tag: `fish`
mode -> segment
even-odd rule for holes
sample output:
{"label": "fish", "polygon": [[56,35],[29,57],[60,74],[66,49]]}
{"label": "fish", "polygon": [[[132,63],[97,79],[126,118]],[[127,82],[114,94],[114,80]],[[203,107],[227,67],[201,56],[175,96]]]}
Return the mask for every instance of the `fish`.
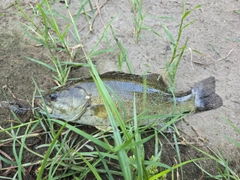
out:
{"label": "fish", "polygon": [[[205,111],[219,108],[223,103],[221,97],[215,93],[215,78],[211,77],[207,78],[196,84],[193,88],[186,92],[178,94],[171,93],[159,74],[151,73],[144,76],[130,74],[119,72],[109,72],[99,75],[108,91],[123,121],[130,125],[133,124],[134,112],[134,105],[136,108],[136,114],[139,126],[143,126],[152,125],[157,126],[161,124],[164,118],[179,114],[190,112],[194,113],[201,111]],[[43,115],[47,115],[51,118],[58,119],[74,123],[93,126],[101,130],[108,129],[111,125],[103,100],[92,77],[84,78],[75,83],[70,84],[46,93],[42,95],[42,98],[36,98],[35,102],[38,107],[38,111]]]}

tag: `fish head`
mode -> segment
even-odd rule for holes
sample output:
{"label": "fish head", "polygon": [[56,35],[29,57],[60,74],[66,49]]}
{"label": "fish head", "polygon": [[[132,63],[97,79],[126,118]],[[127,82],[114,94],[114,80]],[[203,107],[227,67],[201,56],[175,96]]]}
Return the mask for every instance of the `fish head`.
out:
{"label": "fish head", "polygon": [[61,119],[67,121],[74,121],[81,117],[81,115],[85,112],[87,107],[89,106],[91,101],[90,97],[83,88],[77,87],[71,87],[66,89],[60,90],[56,90],[56,91],[49,94],[45,95],[40,98],[37,98],[37,99],[36,103],[39,109],[39,112],[44,115],[49,115],[51,119],[52,118]]}

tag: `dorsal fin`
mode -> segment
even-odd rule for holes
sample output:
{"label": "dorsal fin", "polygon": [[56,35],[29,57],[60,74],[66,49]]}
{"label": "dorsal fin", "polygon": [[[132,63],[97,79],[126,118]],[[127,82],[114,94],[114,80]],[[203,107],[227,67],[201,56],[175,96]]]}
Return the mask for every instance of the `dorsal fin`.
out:
{"label": "dorsal fin", "polygon": [[[167,91],[167,87],[166,85],[160,76],[160,74],[153,73],[149,73],[145,75],[139,75],[127,73],[116,71],[110,71],[99,75],[101,79],[106,81],[107,80],[130,81],[142,84],[144,82],[144,78],[146,78],[147,84],[147,86],[155,88],[163,91]],[[83,77],[79,79],[81,80],[68,82],[66,85],[57,88],[58,90],[62,90],[66,89],[72,85],[73,85],[79,82],[86,82],[93,81],[93,78],[88,76],[89,77]],[[57,89],[52,89],[42,94],[48,94],[55,91]]]}

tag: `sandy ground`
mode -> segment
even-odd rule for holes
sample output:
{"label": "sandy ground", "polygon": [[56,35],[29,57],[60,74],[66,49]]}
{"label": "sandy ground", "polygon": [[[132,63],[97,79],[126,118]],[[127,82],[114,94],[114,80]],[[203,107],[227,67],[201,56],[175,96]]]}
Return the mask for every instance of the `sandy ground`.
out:
{"label": "sandy ground", "polygon": [[[240,129],[239,117],[240,113],[240,85],[239,81],[240,73],[239,53],[240,41],[240,14],[235,11],[240,9],[240,3],[236,0],[214,0],[210,1],[200,0],[198,2],[186,1],[186,9],[190,9],[202,3],[202,7],[192,12],[185,22],[196,21],[185,29],[182,35],[182,43],[189,37],[188,47],[189,48],[184,55],[177,73],[177,92],[188,91],[192,86],[201,80],[213,75],[216,79],[216,92],[223,98],[223,106],[218,109],[199,113],[186,117],[184,122],[180,123],[179,126],[184,137],[191,142],[200,145],[207,146],[216,152],[218,150],[235,165],[236,172],[240,172],[240,167],[236,165],[240,163],[240,150],[226,139],[226,136],[240,142],[240,136],[222,119],[226,118]],[[102,34],[106,25],[114,18],[112,26],[118,39],[127,50],[127,56],[132,66],[134,73],[141,74],[146,71],[157,73],[161,73],[161,68],[165,67],[171,56],[170,43],[159,24],[164,23],[176,39],[179,26],[181,11],[181,1],[155,1],[153,0],[145,1],[143,11],[146,15],[143,26],[153,29],[164,37],[162,38],[157,36],[150,31],[142,30],[138,44],[135,40],[134,31],[133,11],[131,11],[129,1],[119,1],[109,0],[100,8],[101,16],[97,16],[93,24],[93,31],[89,33],[89,27],[84,17],[80,18],[77,23],[80,33],[83,38],[82,43],[87,51],[91,50]],[[25,21],[14,6],[10,6],[13,1],[0,2],[0,75],[1,79],[0,84],[0,88],[7,84],[13,93],[21,98],[31,98],[34,88],[32,78],[34,78],[39,85],[44,84],[43,88],[49,88],[47,81],[51,78],[52,72],[37,64],[27,60],[24,56],[35,58],[46,62],[50,62],[45,49],[37,46],[23,32],[22,25]],[[97,67],[100,73],[114,70],[118,70],[117,58],[117,54],[109,52],[103,55],[94,57],[93,60]],[[99,49],[103,49],[109,46],[117,48],[110,31],[107,36],[109,44],[103,42],[99,44]],[[60,12],[67,15],[67,11],[64,8],[64,4],[56,2],[52,7]],[[76,13],[80,5],[72,1],[69,6],[69,10],[72,14]],[[29,1],[25,0],[22,4],[25,10],[30,13],[32,12]],[[4,92],[0,92],[0,100],[5,99]],[[89,71],[79,70],[80,75],[86,74]],[[172,17],[174,20],[160,18],[164,16]],[[123,65],[123,71],[128,72],[126,65]],[[73,42],[69,33],[68,35],[69,40]],[[64,27],[64,21],[61,21],[61,26]],[[1,119],[6,118],[1,113]],[[35,2],[31,1],[33,7]],[[200,52],[195,54],[194,50]],[[100,1],[99,5],[105,2]]]}

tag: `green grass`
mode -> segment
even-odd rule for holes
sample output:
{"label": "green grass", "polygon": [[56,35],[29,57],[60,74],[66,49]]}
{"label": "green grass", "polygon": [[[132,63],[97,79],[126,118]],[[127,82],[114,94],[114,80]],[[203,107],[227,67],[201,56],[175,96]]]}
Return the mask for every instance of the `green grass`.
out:
{"label": "green grass", "polygon": [[[41,3],[37,4],[35,8],[33,8],[35,14],[34,14],[33,18],[28,15],[21,7],[19,2],[17,0],[17,6],[19,10],[22,14],[24,18],[29,22],[24,24],[25,28],[25,32],[29,37],[37,42],[40,46],[44,46],[48,50],[50,57],[51,62],[52,60],[52,65],[47,64],[39,60],[32,58],[27,58],[34,62],[42,65],[53,71],[55,73],[54,78],[58,81],[60,85],[66,84],[71,67],[76,65],[72,62],[74,59],[74,55],[70,50],[77,47],[81,47],[81,39],[78,32],[75,22],[75,18],[79,17],[82,11],[85,15],[87,17],[85,9],[86,5],[90,4],[90,0],[88,3],[84,3],[74,18],[69,11],[69,17],[63,16],[57,12],[52,10],[51,5],[47,0],[43,0]],[[67,63],[65,60],[64,62],[59,59],[58,54],[59,51],[64,52],[68,60]],[[60,28],[55,18],[60,18],[67,23],[64,28]],[[69,32],[72,34],[76,44],[71,43],[66,40],[67,34]],[[35,23],[35,18],[40,18],[43,23],[43,27]],[[78,64],[78,66],[88,66],[85,64]],[[73,32],[70,28],[73,28]]]}
{"label": "green grass", "polygon": [[118,70],[121,71],[122,71],[123,64],[126,63],[127,66],[130,73],[133,74],[133,69],[131,64],[129,60],[127,55],[127,51],[125,47],[124,49],[124,47],[121,42],[120,42],[115,34],[114,30],[113,30],[112,26],[110,26],[111,30],[111,32],[118,47],[120,52],[117,54],[118,60],[118,68],[119,66]]}
{"label": "green grass", "polygon": [[[90,14],[96,12],[93,7],[90,1],[80,1],[82,6],[74,17],[67,9],[69,16],[67,17],[61,16],[56,12],[51,9],[51,4],[44,0],[33,8],[35,16],[29,17],[18,2],[18,8],[24,18],[29,22],[24,25],[26,27],[25,32],[34,40],[47,49],[52,63],[48,64],[33,58],[27,57],[27,59],[42,65],[54,73],[53,77],[62,85],[66,84],[70,72],[72,67],[79,67],[83,66],[87,67],[97,86],[102,98],[108,114],[112,129],[112,133],[107,133],[97,130],[91,134],[87,133],[78,125],[68,124],[60,120],[50,118],[49,116],[43,117],[37,114],[34,120],[29,122],[16,125],[11,124],[11,128],[1,129],[0,133],[5,133],[10,137],[7,139],[1,139],[0,143],[13,142],[13,148],[12,149],[15,161],[1,155],[0,160],[10,166],[16,166],[17,171],[14,175],[14,179],[23,179],[23,176],[26,172],[25,168],[34,165],[38,167],[36,171],[37,179],[59,179],[63,178],[80,179],[85,179],[90,173],[97,179],[115,179],[116,176],[124,179],[153,180],[158,179],[165,180],[168,174],[172,174],[172,179],[179,179],[173,174],[177,171],[180,172],[181,179],[184,179],[184,173],[182,169],[185,164],[194,163],[201,169],[199,162],[207,158],[190,159],[186,161],[182,161],[177,134],[173,134],[174,144],[172,148],[177,154],[177,160],[176,164],[171,166],[162,162],[162,153],[164,146],[159,138],[162,133],[160,129],[147,129],[150,127],[140,127],[138,123],[138,118],[136,114],[136,105],[133,101],[133,127],[129,127],[127,123],[123,121],[119,113],[115,104],[100,77],[96,68],[91,59],[99,56],[105,53],[114,52],[118,58],[118,66],[120,71],[125,62],[130,73],[134,73],[132,67],[127,55],[127,51],[123,44],[119,42],[118,38],[112,26],[113,19],[108,23],[99,39],[89,52],[86,51],[77,27],[76,21],[81,14],[85,17],[89,25],[89,31],[92,31],[93,18]],[[177,38],[175,41],[169,29],[163,24],[161,25],[170,41],[172,45],[172,56],[167,66],[166,73],[170,87],[175,87],[175,78],[179,63],[187,46],[188,38],[180,48],[179,46],[183,30],[194,22],[184,24],[184,20],[189,16],[192,11],[200,7],[199,6],[187,11],[185,9],[185,4],[183,4],[182,15]],[[158,32],[143,25],[144,19],[147,14],[143,14],[143,1],[139,0],[131,0],[130,2],[133,13],[133,21],[135,24],[135,34],[136,42],[139,42],[139,37],[142,29],[148,30],[157,36],[161,36]],[[223,157],[219,155],[215,157],[199,149],[196,149],[206,157],[216,162],[216,168],[221,167],[225,167],[225,171],[219,170],[220,174],[217,176],[210,175],[206,170],[202,169],[208,176],[217,179],[237,179],[237,175],[230,169],[228,162]],[[44,154],[31,150],[26,143],[26,139],[36,136],[41,136],[45,135],[44,143],[36,147],[36,149],[44,149]],[[84,57],[87,63],[77,63],[73,62],[73,55],[70,50],[72,46],[81,49],[84,53]],[[146,143],[154,139],[153,154],[148,160],[144,148]],[[38,160],[28,163],[23,163],[23,154],[27,152],[37,156]],[[61,31],[55,17],[62,18],[67,24]],[[60,51],[64,52],[68,60],[62,61],[56,54]],[[166,128],[181,118],[177,116],[171,119],[163,128]],[[70,32],[75,44],[66,40],[66,34]],[[104,41],[108,44],[107,49],[100,49],[99,44]],[[110,40],[109,35],[114,39],[117,48],[112,47],[109,42]],[[33,18],[41,18],[43,26],[36,24]],[[229,125],[240,134],[239,130],[232,124],[226,120]],[[143,135],[148,131],[152,131],[151,135],[146,137]],[[39,129],[43,129],[43,134],[34,133]],[[227,137],[232,142],[239,147],[239,143]],[[36,86],[37,91],[41,94],[41,90]],[[90,12],[86,11],[88,5],[90,8]],[[7,179],[5,176],[0,176],[0,178]],[[7,168],[1,170],[7,170]]]}
{"label": "green grass", "polygon": [[234,13],[240,14],[240,10],[233,10]]}
{"label": "green grass", "polygon": [[[186,39],[182,46],[180,46],[182,34],[185,28],[186,28],[195,22],[196,21],[191,21],[186,23],[184,22],[191,12],[201,7],[201,5],[198,5],[192,9],[186,11],[185,2],[184,0],[182,3],[182,13],[179,26],[178,32],[176,40],[174,38],[172,34],[168,28],[163,24],[161,22],[161,25],[171,44],[171,48],[172,52],[171,58],[167,65],[167,67],[165,73],[163,73],[163,78],[165,81],[169,86],[171,88],[175,89],[175,82],[177,71],[179,65],[183,55],[187,47],[188,39]],[[159,17],[160,21],[162,18],[166,19],[166,17]]]}
{"label": "green grass", "polygon": [[143,13],[143,0],[133,0],[131,1],[132,7],[132,9],[135,15],[134,17],[135,27],[135,35],[136,41],[138,44],[139,40],[139,37],[141,32],[143,28],[144,18],[145,20],[146,14],[147,13]]}

